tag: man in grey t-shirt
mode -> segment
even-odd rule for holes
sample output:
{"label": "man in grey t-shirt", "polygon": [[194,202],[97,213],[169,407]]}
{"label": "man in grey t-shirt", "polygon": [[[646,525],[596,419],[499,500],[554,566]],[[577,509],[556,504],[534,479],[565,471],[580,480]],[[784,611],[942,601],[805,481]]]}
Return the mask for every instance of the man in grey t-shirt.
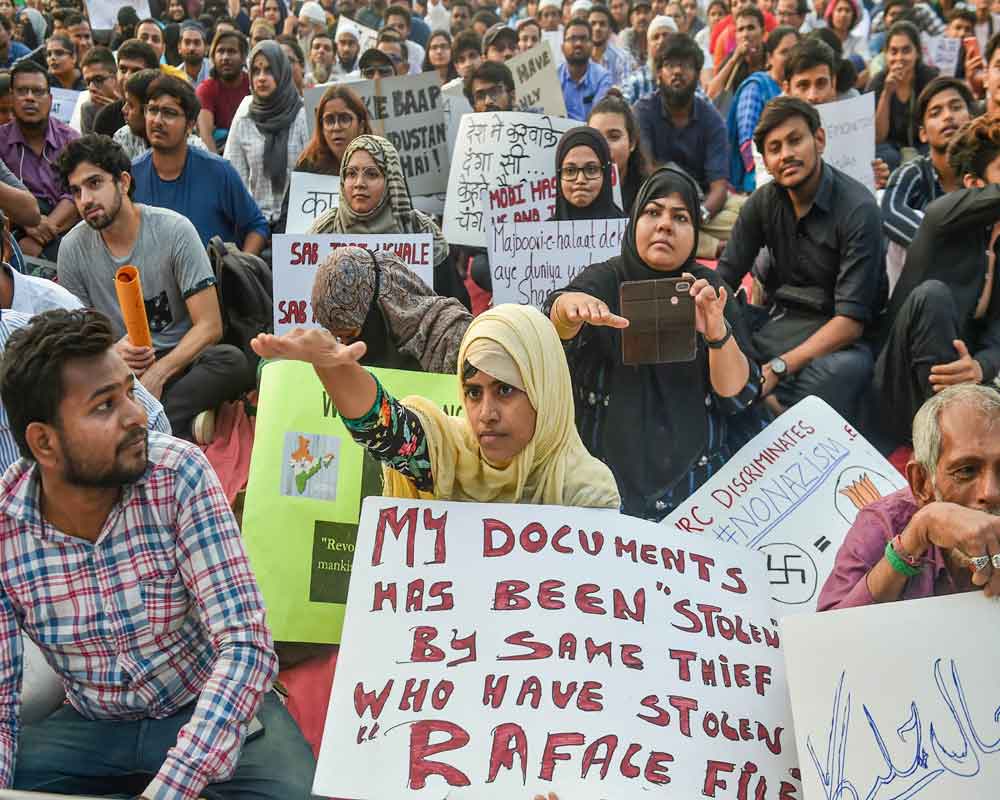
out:
{"label": "man in grey t-shirt", "polygon": [[[89,135],[67,145],[57,163],[82,219],[64,238],[57,261],[59,282],[84,303],[108,315],[121,339],[115,347],[149,392],[162,400],[175,435],[200,441],[210,440],[214,419],[210,413],[223,401],[234,399],[251,384],[251,376],[245,356],[238,348],[218,344],[222,334],[221,314],[211,265],[192,222],[168,209],[136,204],[131,199],[130,162],[121,147],[105,136]],[[153,347],[137,346],[129,340],[115,289],[115,273],[126,264],[138,268]]]}

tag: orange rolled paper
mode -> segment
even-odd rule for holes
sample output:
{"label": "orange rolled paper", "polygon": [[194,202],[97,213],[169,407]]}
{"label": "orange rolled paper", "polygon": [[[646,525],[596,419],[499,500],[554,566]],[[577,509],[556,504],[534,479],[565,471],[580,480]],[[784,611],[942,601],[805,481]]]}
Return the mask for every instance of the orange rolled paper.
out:
{"label": "orange rolled paper", "polygon": [[142,347],[152,347],[152,342],[141,286],[138,269],[130,264],[118,269],[115,276],[115,287],[129,340],[133,346]]}

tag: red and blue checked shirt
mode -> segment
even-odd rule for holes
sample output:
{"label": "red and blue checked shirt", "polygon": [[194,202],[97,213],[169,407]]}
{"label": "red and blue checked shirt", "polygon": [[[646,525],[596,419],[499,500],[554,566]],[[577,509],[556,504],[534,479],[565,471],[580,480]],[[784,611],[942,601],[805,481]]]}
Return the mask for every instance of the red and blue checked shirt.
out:
{"label": "red and blue checked shirt", "polygon": [[278,671],[261,597],[235,521],[213,470],[198,447],[153,431],[149,435],[148,469],[138,481],[125,487],[95,543],[58,532],[40,515],[38,466],[23,459],[12,465],[0,481],[0,787],[10,786],[15,762],[22,669],[21,629],[36,641],[63,680],[71,706],[88,719],[166,718],[196,700],[195,710],[143,796],[153,800],[197,798],[206,784],[227,779],[234,771],[248,724]]}

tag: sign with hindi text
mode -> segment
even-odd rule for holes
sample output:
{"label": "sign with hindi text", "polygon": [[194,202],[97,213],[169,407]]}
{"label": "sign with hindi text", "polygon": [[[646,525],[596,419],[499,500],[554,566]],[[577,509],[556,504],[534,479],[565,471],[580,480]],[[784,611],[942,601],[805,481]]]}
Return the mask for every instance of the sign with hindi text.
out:
{"label": "sign with hindi text", "polygon": [[433,237],[429,234],[333,234],[295,235],[288,234],[273,236],[272,251],[274,302],[274,332],[279,335],[298,327],[320,327],[314,318],[311,305],[312,288],[317,270],[333,249],[350,245],[363,247],[372,251],[391,250],[430,287],[433,287]]}
{"label": "sign with hindi text", "polygon": [[294,171],[291,175],[288,214],[285,232],[289,234],[304,234],[309,230],[316,219],[339,205],[340,181],[339,176]]}
{"label": "sign with hindi text", "polygon": [[651,797],[735,797],[736,784],[746,780],[747,797],[795,797],[798,787],[782,655],[761,557],[738,548],[678,534],[614,511],[514,504],[443,503],[368,498],[359,525],[341,649],[313,789],[316,795],[365,800],[433,799],[510,800],[554,792],[567,800]]}

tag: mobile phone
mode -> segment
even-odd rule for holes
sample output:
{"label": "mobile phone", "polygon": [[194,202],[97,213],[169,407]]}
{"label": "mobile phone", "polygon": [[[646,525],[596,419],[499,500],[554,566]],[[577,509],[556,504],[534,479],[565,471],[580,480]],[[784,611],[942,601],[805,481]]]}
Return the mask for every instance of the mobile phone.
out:
{"label": "mobile phone", "polygon": [[967,58],[980,55],[978,39],[974,36],[964,37],[962,41],[966,54]]}
{"label": "mobile phone", "polygon": [[629,320],[629,327],[622,330],[622,358],[626,365],[656,364],[692,361],[696,357],[697,347],[695,323],[695,303],[689,293],[693,280],[687,277],[624,282],[620,287],[620,314]]}

